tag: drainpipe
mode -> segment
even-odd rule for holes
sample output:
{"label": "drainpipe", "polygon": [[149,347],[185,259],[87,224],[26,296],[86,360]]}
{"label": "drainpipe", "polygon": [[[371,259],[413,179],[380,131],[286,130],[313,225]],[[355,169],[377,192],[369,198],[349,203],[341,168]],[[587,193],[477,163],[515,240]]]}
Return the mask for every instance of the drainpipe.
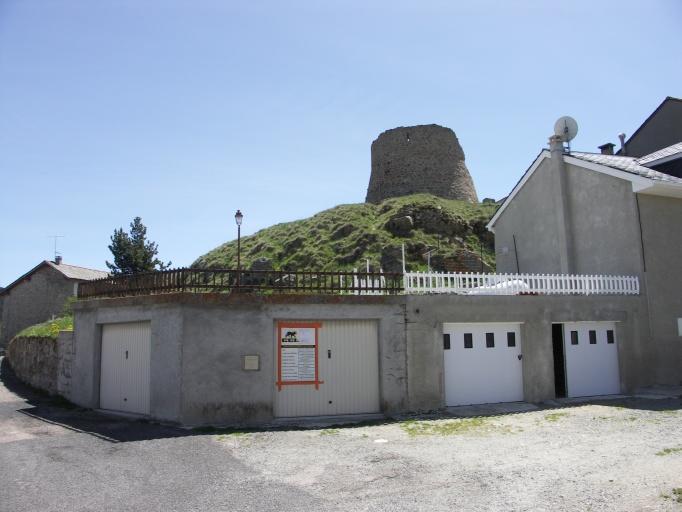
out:
{"label": "drainpipe", "polygon": [[560,265],[560,273],[565,274],[571,274],[575,273],[574,264],[572,256],[573,252],[572,236],[570,222],[570,215],[568,201],[568,193],[566,171],[566,167],[564,161],[564,149],[563,140],[560,136],[554,135],[549,138],[551,156],[550,160],[553,190],[553,195],[556,201],[557,225],[557,232],[559,249]]}

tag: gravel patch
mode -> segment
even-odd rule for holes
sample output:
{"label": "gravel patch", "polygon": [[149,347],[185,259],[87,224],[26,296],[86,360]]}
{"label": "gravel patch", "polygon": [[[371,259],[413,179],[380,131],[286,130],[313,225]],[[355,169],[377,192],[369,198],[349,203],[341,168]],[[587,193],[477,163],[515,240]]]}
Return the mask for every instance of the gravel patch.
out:
{"label": "gravel patch", "polygon": [[627,511],[642,510],[682,510],[676,489],[682,488],[682,414],[679,400],[629,400],[622,404],[592,404],[498,416],[425,420],[413,419],[370,426],[344,427],[299,431],[280,431],[228,434],[213,437],[222,448],[246,466],[258,469],[265,479],[298,487],[334,506],[348,510],[537,510],[558,511],[593,510]]}

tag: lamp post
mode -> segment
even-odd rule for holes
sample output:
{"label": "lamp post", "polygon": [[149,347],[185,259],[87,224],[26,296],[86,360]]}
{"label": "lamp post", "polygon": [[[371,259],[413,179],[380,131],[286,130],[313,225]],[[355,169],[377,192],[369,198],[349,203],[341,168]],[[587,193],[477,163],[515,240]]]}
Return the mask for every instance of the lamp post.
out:
{"label": "lamp post", "polygon": [[240,277],[241,265],[240,254],[241,250],[240,237],[240,230],[243,218],[243,215],[239,209],[238,209],[235,215],[235,220],[238,230],[238,239],[237,262],[237,287],[241,286],[240,285]]}

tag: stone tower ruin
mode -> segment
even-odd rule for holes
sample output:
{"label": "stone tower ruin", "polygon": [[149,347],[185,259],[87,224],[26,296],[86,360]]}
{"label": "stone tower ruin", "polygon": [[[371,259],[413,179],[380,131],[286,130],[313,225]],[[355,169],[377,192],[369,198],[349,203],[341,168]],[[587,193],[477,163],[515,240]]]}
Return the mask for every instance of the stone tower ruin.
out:
{"label": "stone tower ruin", "polygon": [[387,198],[418,193],[428,193],[445,198],[478,202],[477,194],[471,177],[465,164],[465,156],[454,131],[448,128],[433,124],[390,129],[380,134],[371,146],[371,174],[365,202],[378,203]]}

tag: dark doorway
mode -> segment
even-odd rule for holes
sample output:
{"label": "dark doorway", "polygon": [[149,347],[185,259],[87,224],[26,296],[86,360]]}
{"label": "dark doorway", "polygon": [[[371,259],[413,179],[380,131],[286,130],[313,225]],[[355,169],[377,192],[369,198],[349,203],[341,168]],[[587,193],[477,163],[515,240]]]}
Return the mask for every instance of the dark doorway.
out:
{"label": "dark doorway", "polygon": [[553,354],[554,364],[555,386],[555,393],[557,398],[566,398],[566,386],[565,363],[564,354],[563,331],[563,324],[552,324],[552,334]]}

